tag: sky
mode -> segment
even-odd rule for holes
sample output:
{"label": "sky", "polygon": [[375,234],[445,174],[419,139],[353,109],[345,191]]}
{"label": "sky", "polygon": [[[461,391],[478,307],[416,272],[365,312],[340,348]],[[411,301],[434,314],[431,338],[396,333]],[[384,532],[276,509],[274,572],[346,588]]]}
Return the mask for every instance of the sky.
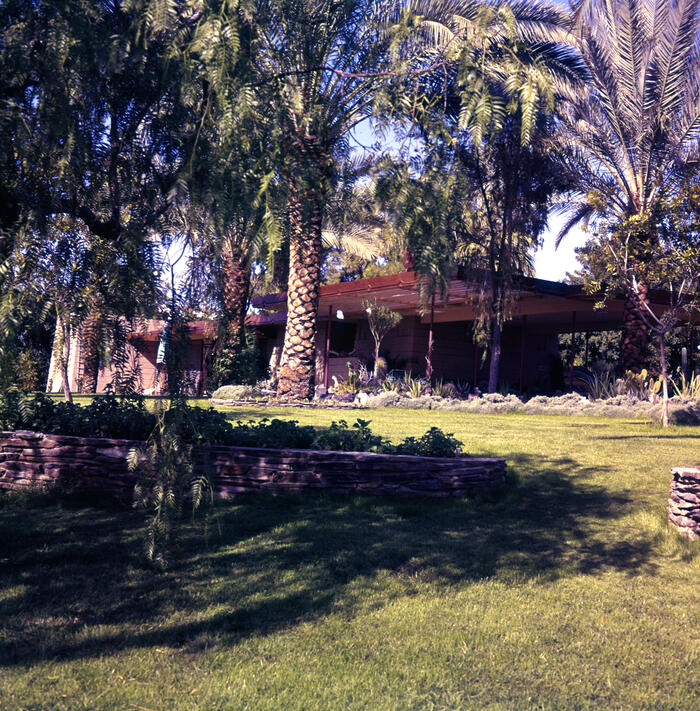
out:
{"label": "sky", "polygon": [[581,229],[572,229],[562,242],[557,250],[555,247],[555,240],[564,218],[558,215],[550,218],[548,229],[544,234],[543,245],[535,254],[535,268],[537,277],[554,281],[562,281],[568,272],[574,273],[580,266],[574,250],[584,244],[587,238]]}

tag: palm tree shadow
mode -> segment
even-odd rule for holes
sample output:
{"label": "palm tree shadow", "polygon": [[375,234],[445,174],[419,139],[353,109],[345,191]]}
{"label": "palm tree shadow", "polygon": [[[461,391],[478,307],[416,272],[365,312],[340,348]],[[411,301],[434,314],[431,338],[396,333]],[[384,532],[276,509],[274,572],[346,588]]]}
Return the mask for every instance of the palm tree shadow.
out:
{"label": "palm tree shadow", "polygon": [[[50,657],[73,659],[104,655],[117,649],[168,646],[196,650],[202,646],[229,645],[249,635],[267,634],[335,612],[352,616],[366,609],[366,586],[386,586],[382,600],[420,592],[428,582],[431,590],[462,586],[489,577],[515,584],[530,580],[549,581],[568,576],[614,570],[633,576],[655,571],[651,554],[655,541],[622,530],[610,541],[610,526],[600,526],[635,511],[634,501],[589,482],[591,471],[569,458],[536,460],[526,454],[511,458],[508,486],[498,497],[461,500],[251,496],[218,508],[207,545],[191,525],[184,534],[178,560],[169,574],[156,574],[140,566],[139,540],[141,520],[136,513],[89,509],[66,512],[50,508],[40,511],[24,537],[8,537],[9,528],[20,525],[19,514],[0,517],[0,540],[6,541],[0,552],[0,590],[5,631],[0,641],[0,665],[28,664]],[[223,610],[211,616],[205,609]]]}

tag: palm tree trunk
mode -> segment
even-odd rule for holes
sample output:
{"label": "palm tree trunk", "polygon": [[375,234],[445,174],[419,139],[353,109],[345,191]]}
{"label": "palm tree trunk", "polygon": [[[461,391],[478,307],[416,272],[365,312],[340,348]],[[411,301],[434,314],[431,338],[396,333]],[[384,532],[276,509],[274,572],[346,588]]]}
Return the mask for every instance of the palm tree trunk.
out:
{"label": "palm tree trunk", "polygon": [[322,203],[317,192],[309,191],[303,194],[298,185],[292,185],[288,200],[290,231],[290,241],[289,272],[287,298],[287,321],[282,358],[278,376],[277,397],[281,399],[310,399],[314,395],[316,355],[316,324],[318,305],[322,251],[321,231],[322,215]]}
{"label": "palm tree trunk", "polygon": [[250,289],[250,269],[247,256],[241,248],[235,248],[227,241],[224,251],[222,262],[222,297],[228,346],[237,349],[245,345],[245,319]]}
{"label": "palm tree trunk", "polygon": [[642,313],[643,306],[639,303],[640,299],[648,304],[648,284],[639,281],[636,295],[630,293],[626,293],[623,315],[623,327],[621,336],[620,359],[620,367],[623,372],[629,370],[636,373],[647,367],[648,361],[649,330]]}

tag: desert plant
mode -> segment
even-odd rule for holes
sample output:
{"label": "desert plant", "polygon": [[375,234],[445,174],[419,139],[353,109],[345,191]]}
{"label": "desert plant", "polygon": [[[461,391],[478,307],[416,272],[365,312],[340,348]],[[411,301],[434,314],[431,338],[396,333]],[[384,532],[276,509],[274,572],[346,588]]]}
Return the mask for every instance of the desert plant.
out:
{"label": "desert plant", "polygon": [[366,311],[368,318],[369,328],[375,342],[374,365],[374,378],[380,377],[379,368],[379,352],[381,343],[386,334],[401,321],[402,315],[394,311],[383,305],[378,304],[377,299],[363,299],[362,306]]}
{"label": "desert plant", "polygon": [[685,374],[681,372],[678,386],[674,380],[671,381],[674,391],[679,398],[684,401],[691,400],[700,400],[700,374],[694,374],[688,379],[686,379]]}
{"label": "desert plant", "polygon": [[408,372],[404,375],[402,387],[410,398],[415,399],[420,397],[425,394],[427,387],[426,382],[418,378],[414,378],[410,372]]}
{"label": "desert plant", "polygon": [[450,398],[456,396],[456,389],[454,385],[450,382],[444,383],[442,379],[437,379],[432,386],[432,395],[443,398]]}
{"label": "desert plant", "polygon": [[453,383],[457,397],[463,398],[467,397],[474,392],[474,388],[472,386],[468,381],[464,380],[458,380]]}
{"label": "desert plant", "polygon": [[382,383],[382,388],[384,392],[393,393],[397,393],[397,394],[401,392],[401,381],[394,379],[390,379],[386,378]]}
{"label": "desert plant", "polygon": [[617,396],[620,392],[622,381],[614,376],[611,371],[604,371],[600,372],[595,372],[586,380],[586,390],[589,397],[594,400],[602,400]]}
{"label": "desert plant", "polygon": [[649,375],[647,369],[642,369],[638,374],[630,370],[625,371],[622,387],[624,394],[631,395],[641,399],[646,399],[649,393],[648,389]]}
{"label": "desert plant", "polygon": [[359,374],[354,369],[351,363],[347,362],[348,375],[344,380],[339,381],[336,376],[332,377],[334,384],[333,391],[337,394],[357,394],[361,388],[361,384]]}

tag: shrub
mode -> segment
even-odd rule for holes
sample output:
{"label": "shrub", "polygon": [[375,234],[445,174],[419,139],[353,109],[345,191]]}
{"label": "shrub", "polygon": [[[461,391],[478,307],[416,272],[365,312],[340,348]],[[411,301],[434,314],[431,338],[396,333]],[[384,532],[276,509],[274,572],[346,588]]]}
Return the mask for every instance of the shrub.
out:
{"label": "shrub", "polygon": [[317,436],[314,442],[314,448],[326,450],[339,451],[385,452],[391,446],[381,436],[373,435],[369,427],[370,422],[358,418],[353,425],[349,427],[345,420],[334,422],[327,428],[321,431]]}
{"label": "shrub", "polygon": [[312,449],[316,435],[316,430],[310,426],[299,426],[297,421],[291,421],[276,419],[270,420],[266,418],[256,422],[252,421],[244,422],[238,421],[228,434],[216,443],[237,446],[285,449]]}
{"label": "shrub", "polygon": [[255,387],[251,385],[225,385],[220,387],[212,393],[211,397],[215,399],[226,399],[239,400],[254,398],[258,393]]}
{"label": "shrub", "polygon": [[256,382],[264,375],[265,369],[262,364],[256,338],[253,332],[246,330],[245,335],[245,343],[238,343],[231,335],[224,332],[221,336],[211,368],[211,381],[219,386],[225,383],[232,383],[251,384]]}
{"label": "shrub", "polygon": [[453,457],[458,455],[461,450],[462,443],[454,438],[452,433],[445,433],[436,427],[431,427],[423,436],[417,439],[413,437],[408,437],[400,444],[394,448],[394,452],[398,454],[407,454],[430,457]]}
{"label": "shrub", "polygon": [[[4,430],[26,429],[56,434],[130,439],[154,442],[158,430],[161,434],[158,446],[163,452],[169,449],[163,438],[176,431],[180,445],[212,444],[277,449],[324,449],[340,451],[360,451],[438,456],[453,456],[461,444],[435,427],[418,439],[408,438],[396,447],[383,438],[371,432],[369,421],[359,419],[351,425],[342,420],[324,428],[299,425],[297,421],[277,419],[231,423],[223,413],[211,408],[189,407],[183,399],[176,399],[169,408],[155,414],[147,411],[142,398],[119,398],[113,395],[95,398],[90,405],[83,407],[72,403],[56,402],[44,394],[24,395],[13,389],[0,395],[0,425]],[[391,393],[383,393],[379,396],[400,397]]]}
{"label": "shrub", "polygon": [[92,436],[129,439],[146,439],[155,425],[155,415],[147,411],[142,398],[118,398],[113,395],[102,396],[94,399],[89,405],[82,407],[76,404],[67,402],[56,402],[47,395],[42,393],[23,395],[14,389],[0,394],[0,426],[4,429],[29,429],[48,433],[81,436]]}
{"label": "shrub", "polygon": [[394,407],[398,405],[399,401],[402,399],[400,394],[396,391],[387,390],[368,397],[366,404],[367,407],[372,408]]}
{"label": "shrub", "polygon": [[[684,425],[700,425],[700,400],[692,401],[683,401],[673,398],[669,403],[669,421],[671,424]],[[650,415],[656,422],[661,422],[663,405],[660,403],[650,409]]]}

